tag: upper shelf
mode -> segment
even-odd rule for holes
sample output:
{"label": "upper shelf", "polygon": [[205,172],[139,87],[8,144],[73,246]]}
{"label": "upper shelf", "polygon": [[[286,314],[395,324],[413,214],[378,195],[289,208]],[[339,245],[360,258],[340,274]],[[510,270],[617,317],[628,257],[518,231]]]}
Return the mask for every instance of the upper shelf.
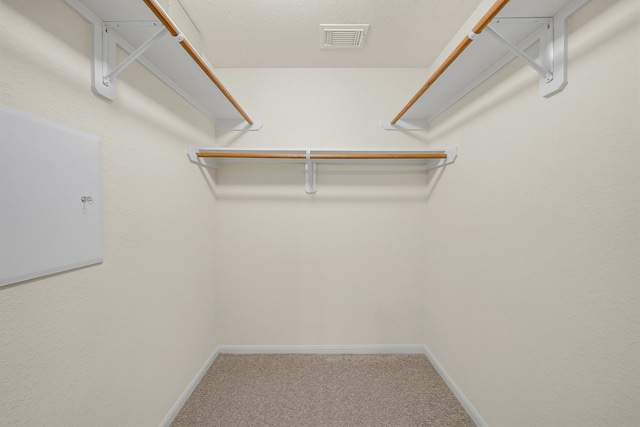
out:
{"label": "upper shelf", "polygon": [[556,94],[566,86],[567,18],[590,0],[498,0],[455,49],[396,117],[381,120],[381,125],[388,130],[426,130],[430,122],[515,58],[520,57],[540,75],[540,94],[546,97]]}
{"label": "upper shelf", "polygon": [[[220,130],[258,130],[263,124],[258,120],[253,120],[247,115],[215,76],[209,65],[155,0],[134,1],[130,0],[63,0],[87,20],[93,27],[93,50],[94,62],[92,78],[93,90],[100,95],[113,100],[115,96],[116,75],[135,60],[139,62],[204,114],[216,123],[216,128]],[[116,62],[116,45],[131,55],[118,66]]]}

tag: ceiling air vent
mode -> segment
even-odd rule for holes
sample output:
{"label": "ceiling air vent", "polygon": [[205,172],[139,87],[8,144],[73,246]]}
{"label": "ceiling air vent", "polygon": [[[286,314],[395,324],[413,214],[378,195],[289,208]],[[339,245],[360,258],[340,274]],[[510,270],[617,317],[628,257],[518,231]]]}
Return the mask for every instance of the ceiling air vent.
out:
{"label": "ceiling air vent", "polygon": [[369,24],[320,24],[321,34],[321,48],[325,49],[346,48],[362,48],[368,30]]}

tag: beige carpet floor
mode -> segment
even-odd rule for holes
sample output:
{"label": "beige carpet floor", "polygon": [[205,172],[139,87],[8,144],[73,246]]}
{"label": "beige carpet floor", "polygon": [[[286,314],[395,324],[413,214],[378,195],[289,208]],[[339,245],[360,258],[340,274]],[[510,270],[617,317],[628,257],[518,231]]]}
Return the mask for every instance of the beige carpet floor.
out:
{"label": "beige carpet floor", "polygon": [[172,427],[191,426],[279,426],[404,426],[471,427],[476,426],[424,355],[387,354],[373,355],[321,355],[301,354],[239,355],[221,354],[216,359],[174,421]]}

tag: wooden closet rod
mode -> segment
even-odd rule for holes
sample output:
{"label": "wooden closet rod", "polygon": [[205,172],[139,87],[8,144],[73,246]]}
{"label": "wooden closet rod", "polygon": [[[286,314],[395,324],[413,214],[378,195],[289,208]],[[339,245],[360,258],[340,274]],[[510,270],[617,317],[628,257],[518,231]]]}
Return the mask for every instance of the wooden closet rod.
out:
{"label": "wooden closet rod", "polygon": [[[254,123],[218,79],[210,68],[199,54],[186,38],[182,35],[181,39],[179,43],[226,98],[246,121],[249,125],[253,125]],[[167,29],[174,38],[181,34],[178,28],[160,6],[153,0],[144,0],[145,3]]]}
{"label": "wooden closet rod", "polygon": [[[345,159],[381,160],[390,159],[447,159],[447,153],[368,153],[361,154],[310,154],[308,158],[312,159],[336,160]],[[302,160],[307,159],[307,154],[286,154],[251,152],[232,153],[208,152],[198,152],[196,157],[203,158],[242,159],[300,159]]]}
{"label": "wooden closet rod", "polygon": [[470,44],[474,36],[480,34],[486,27],[504,7],[510,0],[497,0],[490,9],[476,25],[473,29],[454,50],[427,81],[410,101],[390,123],[394,126],[400,119],[430,87],[458,57]]}

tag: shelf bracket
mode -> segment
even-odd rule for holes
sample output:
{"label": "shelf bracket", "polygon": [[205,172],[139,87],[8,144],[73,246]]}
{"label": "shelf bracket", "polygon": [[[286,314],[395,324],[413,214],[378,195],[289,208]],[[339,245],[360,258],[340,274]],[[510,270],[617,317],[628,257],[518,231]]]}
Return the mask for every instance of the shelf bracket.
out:
{"label": "shelf bracket", "polygon": [[[541,74],[539,86],[540,95],[547,98],[561,92],[567,84],[568,48],[568,19],[590,0],[572,0],[562,9],[552,17],[544,18],[497,18],[485,30],[494,37],[496,25],[523,22],[529,20],[542,19],[547,21],[545,27],[533,38],[526,41],[524,45],[516,47],[516,51],[509,49],[524,60]],[[521,56],[518,52],[522,52],[532,46],[531,40],[538,41],[540,48],[540,62],[533,62],[551,75],[544,74],[527,60],[528,55]]]}
{"label": "shelf bracket", "polygon": [[553,81],[545,84],[540,83],[540,94],[545,97],[550,97],[563,90],[567,86],[568,50],[568,19],[590,0],[573,0],[568,4],[559,12],[553,16],[553,33],[551,38],[548,42],[553,53],[553,57],[551,65],[554,76]]}
{"label": "shelf bracket", "polygon": [[[117,75],[121,73],[127,67],[136,60],[149,48],[156,42],[169,33],[168,30],[164,27],[134,51],[124,60],[118,65],[114,67],[110,65],[116,62],[114,56],[111,52],[115,43],[111,43],[109,39],[109,33],[112,24],[104,23],[103,38],[107,39],[103,46],[107,47],[102,51],[103,57],[102,64],[107,64],[110,71],[103,76],[103,84],[106,86],[110,86]],[[125,23],[118,23],[118,25],[127,24]],[[139,25],[139,23],[135,23],[135,25]]]}
{"label": "shelf bracket", "polygon": [[[505,38],[490,25],[485,28],[485,31],[498,41],[502,43],[514,54],[520,58],[528,65],[536,71],[546,83],[550,83],[553,79],[553,71],[551,68],[554,59],[553,50],[553,44],[547,42],[547,40],[552,39],[553,31],[553,19],[546,19],[545,28],[540,37],[540,56],[542,64],[533,59],[523,50]],[[504,18],[497,21],[499,22],[506,21]],[[552,37],[546,37],[550,33]]]}
{"label": "shelf bracket", "polygon": [[[112,101],[116,99],[116,87],[114,79],[120,72],[137,59],[142,60],[141,56],[146,50],[167,33],[166,29],[159,20],[139,21],[104,21],[79,0],[63,0],[67,5],[73,9],[91,25],[92,37],[92,89],[94,93]],[[113,29],[124,25],[149,26],[163,28],[135,50],[129,49],[130,56],[120,64],[116,66],[116,50],[118,38]]]}

